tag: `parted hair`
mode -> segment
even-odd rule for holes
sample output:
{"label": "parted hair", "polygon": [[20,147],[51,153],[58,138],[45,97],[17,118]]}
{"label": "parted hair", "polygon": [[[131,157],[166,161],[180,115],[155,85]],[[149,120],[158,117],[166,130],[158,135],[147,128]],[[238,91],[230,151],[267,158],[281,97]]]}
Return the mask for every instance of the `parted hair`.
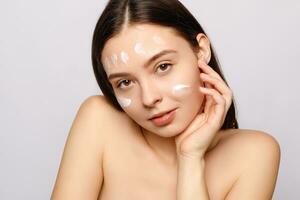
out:
{"label": "parted hair", "polygon": [[[199,46],[196,37],[198,33],[206,34],[197,20],[180,1],[176,0],[109,0],[106,5],[96,24],[93,34],[92,45],[92,63],[95,77],[102,92],[105,97],[114,107],[120,111],[124,111],[119,104],[115,96],[113,88],[108,79],[101,60],[102,51],[106,42],[113,37],[122,31],[124,24],[129,25],[145,23],[165,26],[173,28],[176,33],[182,37],[189,43],[193,50],[197,51]],[[221,129],[238,128],[238,123],[236,117],[235,101],[233,97],[233,101],[228,111]],[[220,75],[227,85],[228,84],[223,74],[215,52],[212,43],[210,43],[211,54],[211,58],[208,64],[211,67]]]}

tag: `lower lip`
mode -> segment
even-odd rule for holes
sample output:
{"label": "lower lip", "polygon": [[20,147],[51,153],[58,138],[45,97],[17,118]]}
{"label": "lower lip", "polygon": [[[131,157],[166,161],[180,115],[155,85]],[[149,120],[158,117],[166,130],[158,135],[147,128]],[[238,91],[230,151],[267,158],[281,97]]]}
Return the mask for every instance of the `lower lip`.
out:
{"label": "lower lip", "polygon": [[150,120],[157,126],[163,126],[170,123],[174,119],[175,115],[177,109],[175,109],[166,114],[160,117],[154,118]]}

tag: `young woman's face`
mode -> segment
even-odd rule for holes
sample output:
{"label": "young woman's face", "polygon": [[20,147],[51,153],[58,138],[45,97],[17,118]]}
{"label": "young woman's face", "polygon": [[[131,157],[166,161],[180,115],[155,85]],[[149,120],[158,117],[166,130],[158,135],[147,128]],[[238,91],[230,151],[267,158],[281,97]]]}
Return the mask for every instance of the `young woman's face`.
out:
{"label": "young woman's face", "polygon": [[[175,34],[172,28],[157,25],[143,24],[138,24],[125,29],[119,34],[107,41],[103,50],[101,59],[110,82],[112,84],[117,100],[123,109],[135,122],[148,131],[164,137],[176,136],[184,130],[196,116],[198,112],[202,112],[202,105],[204,98],[203,94],[199,92],[199,86],[204,86],[199,76],[199,70],[197,62],[198,56],[192,49],[187,41],[181,37]],[[166,124],[159,124],[150,119],[155,114],[168,111],[176,109],[171,121]],[[150,59],[156,54],[163,52],[160,56]]]}

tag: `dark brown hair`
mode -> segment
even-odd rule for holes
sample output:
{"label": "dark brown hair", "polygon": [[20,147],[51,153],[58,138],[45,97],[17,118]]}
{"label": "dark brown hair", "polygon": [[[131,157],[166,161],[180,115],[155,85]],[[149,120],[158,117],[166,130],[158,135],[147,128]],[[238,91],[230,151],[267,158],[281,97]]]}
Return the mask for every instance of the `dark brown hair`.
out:
{"label": "dark brown hair", "polygon": [[[194,50],[198,48],[198,42],[196,39],[197,33],[205,33],[201,26],[192,14],[177,0],[109,0],[97,23],[93,34],[92,49],[92,61],[94,73],[98,84],[103,94],[116,109],[123,111],[116,98],[112,86],[108,80],[101,59],[101,55],[106,41],[120,33],[124,24],[129,25],[144,23],[160,25],[170,27],[172,28],[189,43]],[[220,129],[238,128],[238,123],[236,117],[234,99],[228,111],[223,125]],[[212,67],[222,78],[227,83],[223,75],[213,48],[211,43],[210,45],[211,51],[211,59],[208,65]]]}

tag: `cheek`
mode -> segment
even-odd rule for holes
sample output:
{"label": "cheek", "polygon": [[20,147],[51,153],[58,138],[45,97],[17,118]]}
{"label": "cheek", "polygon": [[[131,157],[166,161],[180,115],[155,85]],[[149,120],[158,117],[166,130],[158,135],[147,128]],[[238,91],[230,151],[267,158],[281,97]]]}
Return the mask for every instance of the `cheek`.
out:
{"label": "cheek", "polygon": [[117,98],[118,102],[123,109],[128,115],[129,116],[133,118],[133,119],[141,117],[140,116],[140,112],[139,114],[140,109],[135,106],[137,106],[136,101],[136,99],[135,98],[131,98],[123,97],[118,96]]}
{"label": "cheek", "polygon": [[176,85],[172,86],[171,91],[173,95],[179,97],[189,95],[191,91],[191,85],[183,84],[174,84]]}
{"label": "cheek", "polygon": [[200,79],[198,69],[193,69],[189,71],[187,71],[175,77],[177,78],[168,81],[171,81],[169,82],[167,90],[171,98],[176,101],[182,106],[190,111],[187,111],[187,113],[191,111],[192,112],[195,112],[190,110],[197,110],[197,109],[202,103],[204,95],[199,91],[199,86],[202,86],[202,82]]}
{"label": "cheek", "polygon": [[199,76],[194,73],[188,73],[190,74],[184,73],[186,74],[182,73],[181,74],[176,76],[171,76],[173,77],[172,80],[168,80],[169,82],[168,86],[168,90],[173,97],[180,98],[180,99],[185,98],[190,98],[193,96],[198,94],[199,92],[199,87],[201,84],[201,82]]}
{"label": "cheek", "polygon": [[174,84],[170,89],[171,93],[173,97],[174,98],[178,100],[183,101],[190,102],[194,100],[192,99],[199,99],[200,95],[201,96],[200,92],[198,88],[199,88],[199,84],[195,83],[185,83],[183,84]]}
{"label": "cheek", "polygon": [[123,109],[128,109],[130,107],[132,103],[132,99],[128,98],[121,97],[117,97],[118,102]]}

